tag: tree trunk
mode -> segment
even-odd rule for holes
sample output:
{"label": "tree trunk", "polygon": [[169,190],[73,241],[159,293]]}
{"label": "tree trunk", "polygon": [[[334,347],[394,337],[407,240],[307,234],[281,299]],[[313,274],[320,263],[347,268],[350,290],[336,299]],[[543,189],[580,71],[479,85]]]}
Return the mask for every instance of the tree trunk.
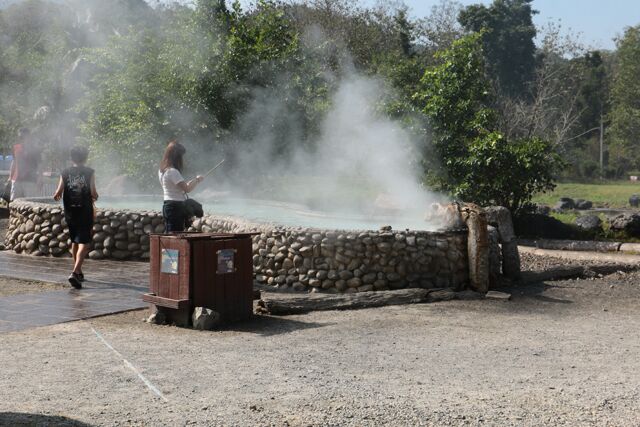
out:
{"label": "tree trunk", "polygon": [[[455,292],[448,290],[430,290],[417,288],[385,291],[365,292],[338,295],[334,294],[313,294],[295,295],[263,293],[262,298],[257,304],[271,314],[276,315],[299,314],[313,311],[358,309],[394,305],[399,305],[420,303],[451,299],[455,298]],[[434,294],[431,298],[429,294]]]}

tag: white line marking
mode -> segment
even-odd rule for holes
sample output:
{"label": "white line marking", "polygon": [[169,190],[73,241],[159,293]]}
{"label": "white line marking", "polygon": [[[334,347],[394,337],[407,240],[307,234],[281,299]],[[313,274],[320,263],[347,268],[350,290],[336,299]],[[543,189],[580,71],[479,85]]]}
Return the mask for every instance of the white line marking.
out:
{"label": "white line marking", "polygon": [[119,357],[123,360],[124,364],[134,372],[143,382],[150,390],[166,402],[169,400],[161,393],[159,389],[152,384],[134,365],[124,358],[122,354],[116,350],[113,346],[108,343],[102,335],[92,327],[91,328],[92,330],[99,339],[110,349]]}

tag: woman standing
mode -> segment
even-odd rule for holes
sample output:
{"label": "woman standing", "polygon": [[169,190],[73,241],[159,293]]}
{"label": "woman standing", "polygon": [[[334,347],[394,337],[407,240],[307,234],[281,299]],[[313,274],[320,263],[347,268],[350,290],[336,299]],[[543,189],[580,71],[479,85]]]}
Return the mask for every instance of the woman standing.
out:
{"label": "woman standing", "polygon": [[84,260],[89,251],[92,240],[92,229],[94,221],[94,203],[98,198],[95,183],[95,174],[93,169],[85,166],[89,151],[84,147],[78,146],[71,149],[70,156],[73,166],[66,169],[62,172],[54,197],[57,202],[63,198],[64,212],[72,244],[71,251],[74,263],[73,270],[68,279],[72,286],[77,289],[82,288],[81,282],[85,281],[82,269]]}
{"label": "woman standing", "polygon": [[186,194],[194,190],[198,184],[204,179],[201,175],[187,182],[182,177],[183,163],[183,157],[187,150],[176,140],[171,140],[166,149],[159,168],[158,176],[163,189],[164,202],[163,207],[163,214],[165,225],[165,232],[177,232],[184,231],[187,218],[185,207]]}

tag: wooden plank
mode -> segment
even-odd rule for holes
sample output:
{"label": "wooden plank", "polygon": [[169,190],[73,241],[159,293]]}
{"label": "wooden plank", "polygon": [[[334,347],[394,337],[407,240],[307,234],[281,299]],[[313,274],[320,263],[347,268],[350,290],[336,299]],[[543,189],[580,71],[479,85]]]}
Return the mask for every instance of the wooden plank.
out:
{"label": "wooden plank", "polygon": [[239,316],[240,295],[239,294],[240,290],[239,285],[239,270],[240,266],[238,264],[238,240],[234,239],[229,239],[224,241],[225,249],[234,250],[234,271],[229,273],[225,274],[225,289],[227,298],[228,314],[228,321],[232,322],[238,320]]}
{"label": "wooden plank", "polygon": [[178,270],[177,274],[163,273],[162,274],[165,280],[164,283],[165,286],[163,296],[174,299],[177,299],[177,292],[173,291],[179,286],[179,274],[182,270],[182,263],[180,259],[181,255],[180,248],[176,247],[176,241],[172,240],[162,239],[164,249],[171,250],[173,249],[178,250],[178,260],[177,262]]}
{"label": "wooden plank", "polygon": [[207,268],[209,263],[206,257],[206,243],[202,241],[191,241],[192,249],[192,295],[194,306],[206,306],[207,296]]}
{"label": "wooden plank", "polygon": [[[158,265],[156,269],[158,275],[156,295],[176,300],[188,298],[188,292],[185,296],[180,294],[181,275],[185,269],[183,257],[185,256],[183,246],[180,241],[172,238],[172,236],[158,236],[158,247],[156,255]],[[178,250],[178,274],[167,273],[161,272],[162,262],[162,250]]]}
{"label": "wooden plank", "polygon": [[147,293],[142,295],[142,300],[149,303],[154,304],[158,306],[170,308],[174,309],[178,309],[187,308],[190,302],[189,300],[178,300],[167,298],[161,297],[151,293]]}
{"label": "wooden plank", "polygon": [[[160,271],[159,274],[158,286],[158,290],[157,295],[163,297],[170,298],[170,289],[171,283],[170,283],[172,275],[167,274]],[[162,250],[167,249],[167,245],[172,243],[163,237],[159,237],[159,256],[161,260],[162,254]]]}
{"label": "wooden plank", "polygon": [[218,274],[217,270],[218,262],[218,251],[225,249],[224,241],[218,240],[209,243],[209,247],[211,248],[210,256],[214,267],[212,272],[214,308],[213,309],[219,313],[223,322],[228,321],[229,310],[228,301],[229,295],[227,294],[226,283],[226,274]]}
{"label": "wooden plank", "polygon": [[238,241],[238,284],[240,288],[240,293],[239,308],[240,320],[248,319],[253,315],[253,269],[252,246],[252,240],[250,236],[246,236]]}
{"label": "wooden plank", "polygon": [[226,309],[224,306],[225,297],[223,288],[224,282],[216,275],[217,263],[217,258],[216,254],[217,250],[223,249],[223,245],[219,241],[203,240],[198,241],[192,241],[193,246],[199,248],[194,255],[193,296],[193,302],[194,306],[200,306],[209,308],[217,312],[223,317]]}
{"label": "wooden plank", "polygon": [[159,294],[159,276],[160,268],[159,245],[159,238],[156,234],[150,237],[150,262],[149,285],[149,291],[154,294]]}
{"label": "wooden plank", "polygon": [[177,295],[177,299],[189,299],[192,297],[191,292],[192,292],[191,273],[192,262],[193,258],[191,252],[191,242],[185,240],[181,240],[179,245],[180,249],[180,270],[178,276],[178,281],[176,289]]}

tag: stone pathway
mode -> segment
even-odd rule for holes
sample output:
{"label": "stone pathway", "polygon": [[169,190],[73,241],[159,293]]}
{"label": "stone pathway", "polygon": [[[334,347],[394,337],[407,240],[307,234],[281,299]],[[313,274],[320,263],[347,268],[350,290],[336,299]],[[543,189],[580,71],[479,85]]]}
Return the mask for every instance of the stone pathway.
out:
{"label": "stone pathway", "polygon": [[[66,322],[142,308],[148,305],[141,300],[141,294],[148,289],[149,263],[139,262],[98,261],[87,260],[84,269],[87,280],[80,291],[73,289],[30,294],[16,295],[0,298],[0,333]],[[68,284],[67,279],[71,265],[71,258],[49,258],[20,255],[4,250],[0,255],[0,276],[12,277],[21,279]]]}

